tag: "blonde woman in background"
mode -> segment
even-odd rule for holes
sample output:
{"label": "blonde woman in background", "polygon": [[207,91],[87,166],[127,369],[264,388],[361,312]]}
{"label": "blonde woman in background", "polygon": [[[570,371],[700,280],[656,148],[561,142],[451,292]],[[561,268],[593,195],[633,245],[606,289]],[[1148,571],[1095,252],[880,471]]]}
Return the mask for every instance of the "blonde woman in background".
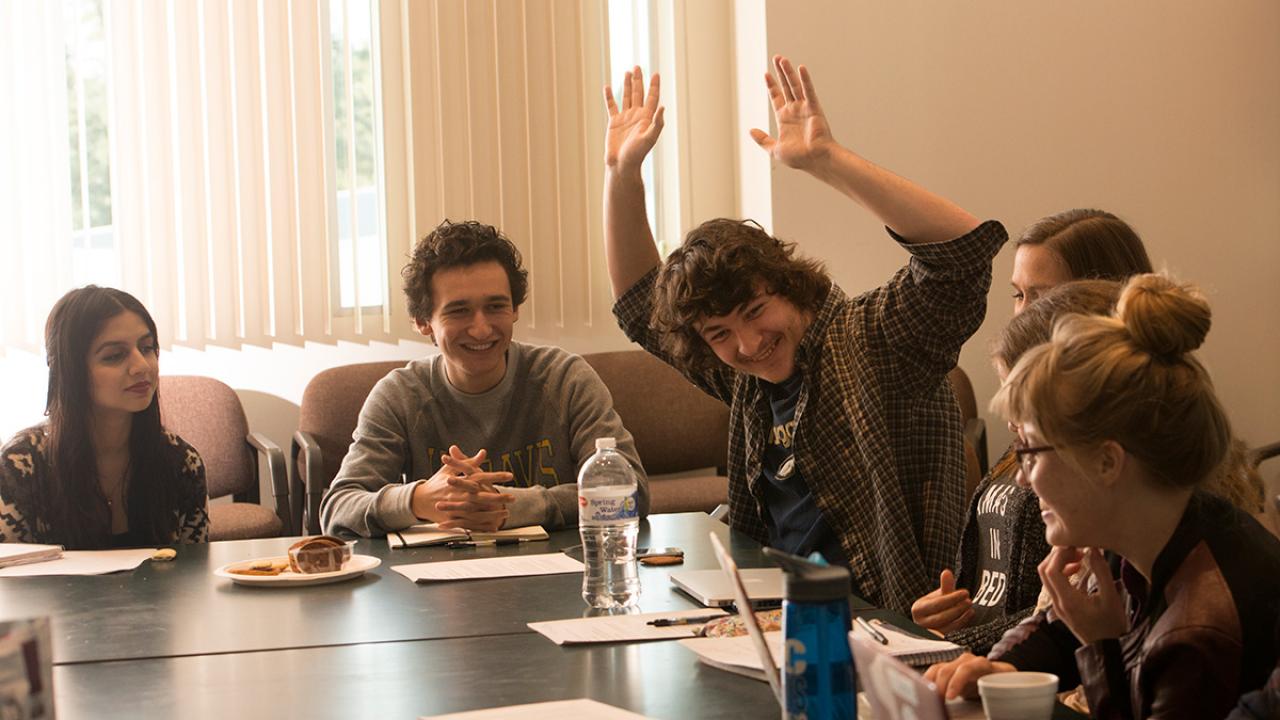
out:
{"label": "blonde woman in background", "polygon": [[[927,674],[946,696],[974,695],[978,676],[1017,669],[1054,670],[1067,688],[1081,682],[1095,717],[1222,717],[1242,693],[1262,686],[1277,660],[1271,632],[1280,609],[1280,542],[1245,512],[1202,488],[1221,467],[1232,443],[1230,427],[1205,370],[1191,353],[1202,344],[1211,322],[1208,305],[1198,293],[1159,275],[1142,275],[1127,283],[1114,317],[1073,316],[1058,322],[1051,342],[1029,351],[1015,366],[992,406],[1018,427],[1019,481],[1036,491],[1052,550],[1038,570],[1059,623],[1025,624],[1008,634],[988,658],[967,657],[931,668]],[[1110,550],[1118,559],[1119,583],[1102,555]],[[1080,571],[1087,582],[1075,584],[1068,579]]]}

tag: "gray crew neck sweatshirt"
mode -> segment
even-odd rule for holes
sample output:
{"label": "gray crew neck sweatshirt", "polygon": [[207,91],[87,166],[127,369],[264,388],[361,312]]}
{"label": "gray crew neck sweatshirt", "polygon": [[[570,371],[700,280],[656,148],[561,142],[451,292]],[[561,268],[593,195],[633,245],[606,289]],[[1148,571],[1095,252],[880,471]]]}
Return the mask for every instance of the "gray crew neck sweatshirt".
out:
{"label": "gray crew neck sweatshirt", "polygon": [[647,480],[636,453],[632,436],[622,425],[607,388],[584,359],[559,348],[510,343],[507,370],[500,384],[481,394],[467,394],[449,384],[442,355],[411,361],[406,367],[392,371],[375,385],[364,405],[349,450],[321,505],[321,518],[326,533],[375,537],[421,522],[410,510],[414,488],[441,469],[440,457],[454,443],[469,455],[487,449],[486,470],[512,472],[510,515],[504,527],[540,524],[550,529],[577,523],[577,471],[593,452],[597,437],[616,437],[618,448],[631,462],[638,476],[638,500],[643,518],[648,508]]}

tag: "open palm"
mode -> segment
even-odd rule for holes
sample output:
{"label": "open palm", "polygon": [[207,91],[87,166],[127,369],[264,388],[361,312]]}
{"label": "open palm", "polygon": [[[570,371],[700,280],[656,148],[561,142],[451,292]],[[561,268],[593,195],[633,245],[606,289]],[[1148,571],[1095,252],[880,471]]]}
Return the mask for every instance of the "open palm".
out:
{"label": "open palm", "polygon": [[638,66],[624,75],[621,110],[616,103],[610,86],[605,86],[605,98],[609,117],[606,141],[605,161],[607,166],[622,171],[638,171],[644,159],[654,146],[663,126],[663,107],[658,105],[660,84],[657,73],[652,75],[647,99],[645,95],[642,71]]}
{"label": "open palm", "polygon": [[803,66],[796,68],[783,56],[775,56],[773,64],[777,72],[777,79],[771,74],[765,74],[778,132],[776,138],[756,128],[751,131],[752,138],[775,159],[792,168],[804,168],[828,153],[834,140],[807,69]]}

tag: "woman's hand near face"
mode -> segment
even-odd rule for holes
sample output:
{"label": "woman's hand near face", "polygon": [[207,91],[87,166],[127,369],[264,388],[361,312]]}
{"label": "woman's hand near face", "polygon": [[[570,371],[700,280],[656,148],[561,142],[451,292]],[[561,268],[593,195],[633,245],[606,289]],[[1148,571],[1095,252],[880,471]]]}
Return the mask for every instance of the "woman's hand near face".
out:
{"label": "woman's hand near face", "polygon": [[[1072,547],[1054,547],[1038,569],[1043,585],[1052,602],[1055,613],[1082,643],[1088,644],[1109,638],[1117,638],[1127,632],[1129,625],[1122,598],[1116,587],[1114,578],[1101,550],[1097,548],[1087,548],[1082,551]],[[1082,569],[1084,574],[1079,583],[1071,583],[1071,577],[1078,569]],[[1089,575],[1095,579],[1096,591],[1089,593]]]}
{"label": "woman's hand near face", "polygon": [[941,574],[939,588],[916,600],[911,607],[912,618],[915,623],[938,634],[943,635],[966,626],[973,617],[974,613],[968,590],[964,589],[957,590],[955,586],[956,578],[950,569],[944,569]]}

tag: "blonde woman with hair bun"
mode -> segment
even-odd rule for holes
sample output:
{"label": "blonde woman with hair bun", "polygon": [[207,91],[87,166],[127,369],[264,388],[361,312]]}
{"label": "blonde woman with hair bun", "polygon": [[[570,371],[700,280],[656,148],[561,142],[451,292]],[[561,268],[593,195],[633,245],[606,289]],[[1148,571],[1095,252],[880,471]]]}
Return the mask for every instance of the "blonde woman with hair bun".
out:
{"label": "blonde woman with hair bun", "polygon": [[[1162,275],[1145,274],[1129,280],[1112,317],[1070,316],[1057,321],[1051,341],[1022,355],[991,405],[1018,428],[1019,482],[1037,493],[1051,551],[1038,570],[1052,602],[1048,623],[1014,628],[989,656],[930,668],[942,693],[972,695],[980,675],[1017,669],[1055,671],[1066,689],[1081,683],[1095,718],[1199,718],[1224,716],[1242,693],[1261,687],[1277,661],[1272,631],[1280,611],[1280,542],[1248,514],[1204,489],[1226,459],[1232,442],[1230,425],[1206,370],[1192,353],[1202,345],[1211,325],[1210,307],[1198,291]],[[1103,552],[1114,554],[1115,569],[1104,559]],[[1069,580],[1077,572],[1084,576],[1079,586]]]}

